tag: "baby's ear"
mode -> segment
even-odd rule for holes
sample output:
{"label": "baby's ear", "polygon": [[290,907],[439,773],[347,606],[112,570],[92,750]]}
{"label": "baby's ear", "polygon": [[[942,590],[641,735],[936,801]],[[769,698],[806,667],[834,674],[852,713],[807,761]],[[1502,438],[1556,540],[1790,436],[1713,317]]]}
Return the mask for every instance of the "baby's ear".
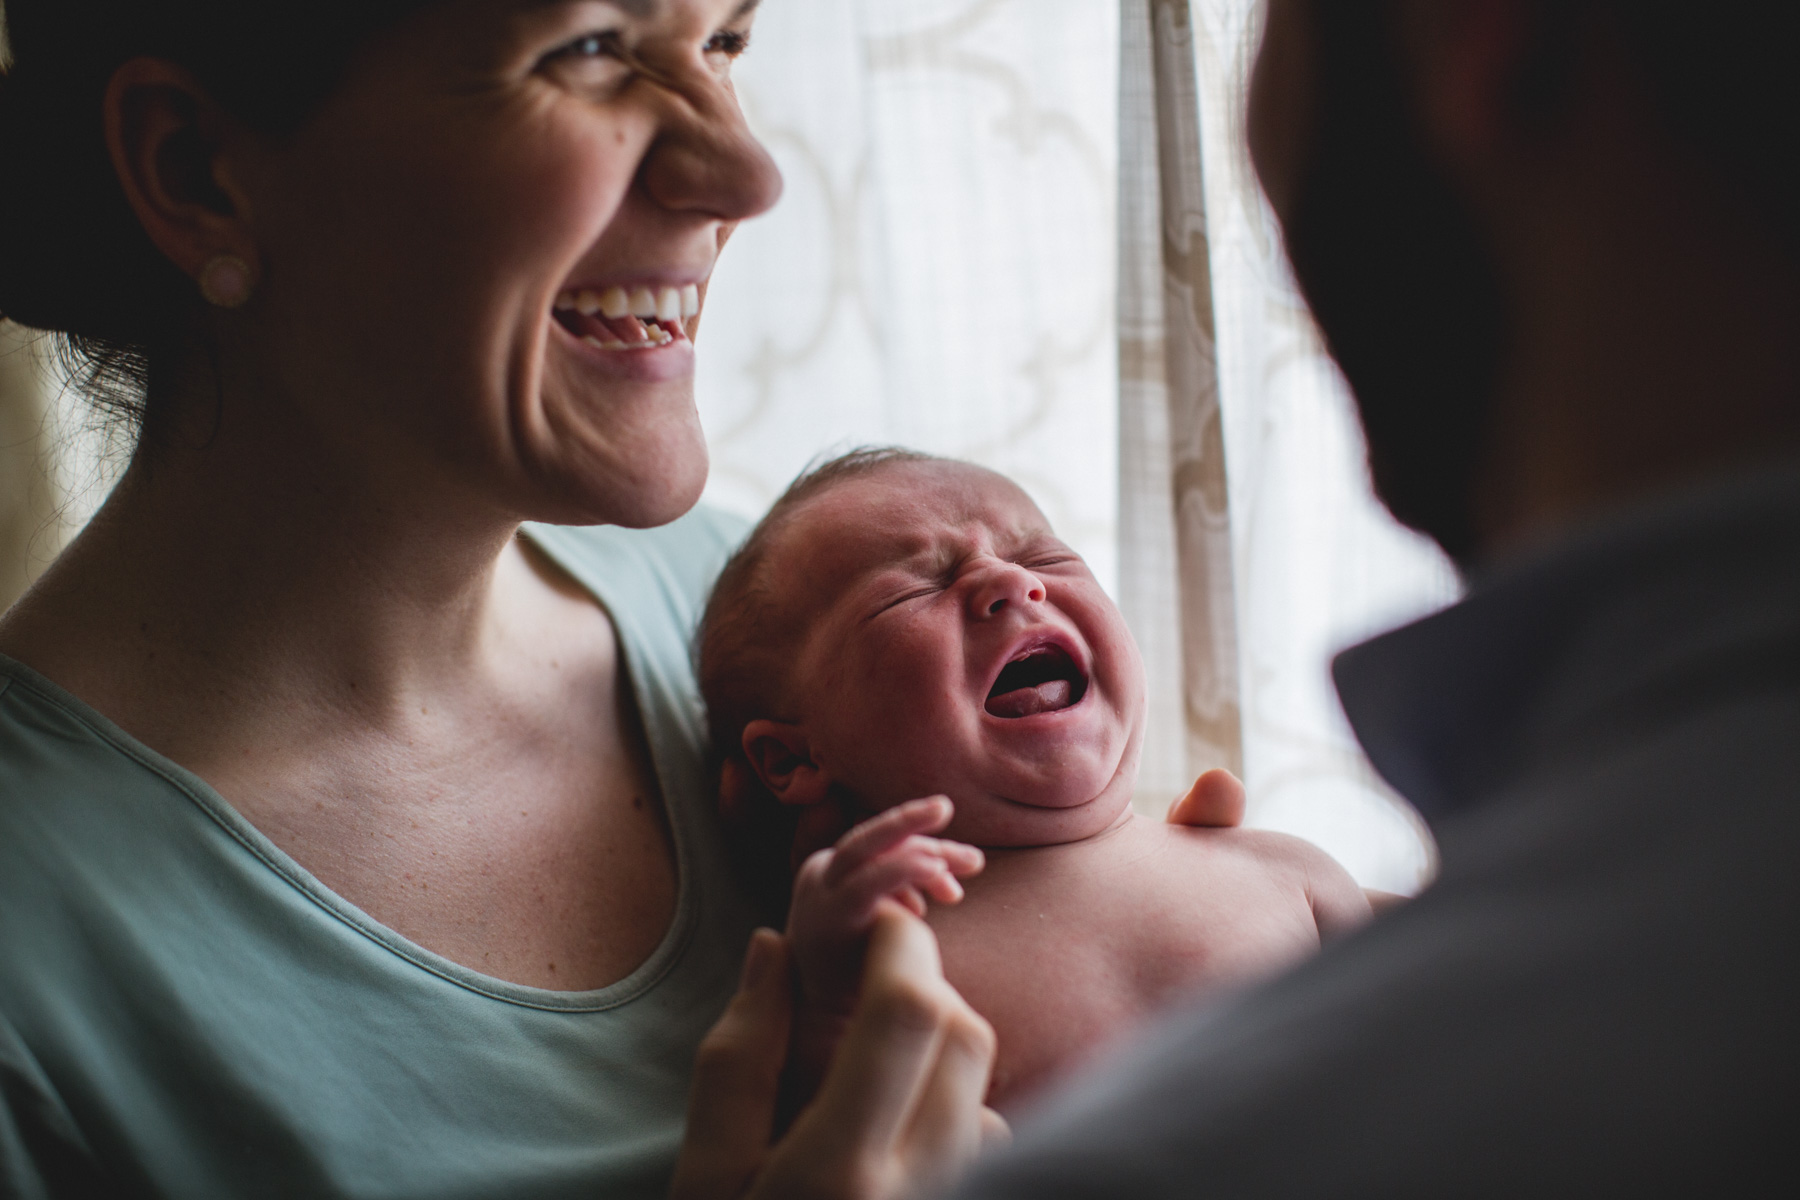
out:
{"label": "baby's ear", "polygon": [[813,806],[826,799],[830,782],[825,772],[812,761],[809,737],[801,726],[758,718],[748,723],[743,732],[741,742],[746,757],[754,771],[773,795],[784,805]]}

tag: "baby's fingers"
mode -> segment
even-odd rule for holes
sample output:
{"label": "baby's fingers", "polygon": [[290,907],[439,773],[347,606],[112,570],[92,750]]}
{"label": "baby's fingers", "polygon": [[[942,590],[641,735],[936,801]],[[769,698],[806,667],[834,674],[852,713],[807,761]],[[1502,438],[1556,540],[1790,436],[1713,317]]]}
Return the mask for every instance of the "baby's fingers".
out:
{"label": "baby's fingers", "polygon": [[918,888],[911,886],[904,886],[894,894],[893,898],[916,917],[923,919],[928,911],[928,905],[924,894]]}
{"label": "baby's fingers", "polygon": [[838,840],[824,883],[834,885],[846,876],[914,835],[934,833],[948,825],[954,811],[951,802],[943,796],[897,805],[858,825]]}
{"label": "baby's fingers", "polygon": [[962,889],[950,873],[934,839],[915,838],[839,881],[834,889],[840,911],[850,913],[870,913],[883,897],[901,898],[903,892],[910,890],[947,904],[961,899]]}
{"label": "baby's fingers", "polygon": [[942,871],[917,885],[927,897],[940,904],[957,904],[964,898],[965,892],[959,881],[947,871]]}
{"label": "baby's fingers", "polygon": [[985,855],[978,847],[961,842],[945,839],[931,839],[948,872],[959,878],[966,878],[979,873],[985,868]]}

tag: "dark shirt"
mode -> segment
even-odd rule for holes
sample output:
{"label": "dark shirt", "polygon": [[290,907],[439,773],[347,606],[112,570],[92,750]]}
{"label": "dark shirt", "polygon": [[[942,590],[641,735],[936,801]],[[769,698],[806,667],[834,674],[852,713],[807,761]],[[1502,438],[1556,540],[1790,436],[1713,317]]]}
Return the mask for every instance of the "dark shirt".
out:
{"label": "dark shirt", "polygon": [[1794,1095],[1800,1079],[1800,598],[1800,470],[1678,496],[1594,526],[1476,580],[1464,603],[1344,653],[1335,665],[1340,697],[1374,765],[1428,818],[1441,846],[1441,876],[1424,895],[1269,986],[1180,1014],[1025,1123],[1012,1150],[984,1164],[957,1194],[960,1198],[1615,1195],[1800,1194]]}

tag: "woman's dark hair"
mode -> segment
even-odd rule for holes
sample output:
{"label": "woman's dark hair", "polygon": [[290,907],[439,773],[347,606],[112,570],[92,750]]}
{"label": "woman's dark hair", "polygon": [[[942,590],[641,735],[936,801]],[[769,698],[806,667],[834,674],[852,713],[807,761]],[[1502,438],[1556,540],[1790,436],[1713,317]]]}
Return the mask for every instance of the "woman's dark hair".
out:
{"label": "woman's dark hair", "polygon": [[369,38],[431,0],[316,0],[299,8],[253,0],[0,0],[11,60],[0,75],[0,317],[57,335],[57,353],[72,379],[108,415],[142,429],[193,324],[198,298],[195,286],[152,245],[126,200],[105,147],[102,111],[104,91],[118,66],[138,56],[169,60],[191,71],[218,103],[254,128],[277,137],[295,131],[340,82],[357,51]]}

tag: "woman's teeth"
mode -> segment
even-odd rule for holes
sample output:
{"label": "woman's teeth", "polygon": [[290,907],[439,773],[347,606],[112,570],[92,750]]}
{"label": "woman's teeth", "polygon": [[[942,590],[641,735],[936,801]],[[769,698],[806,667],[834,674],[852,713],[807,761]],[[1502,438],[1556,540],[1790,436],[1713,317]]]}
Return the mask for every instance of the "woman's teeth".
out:
{"label": "woman's teeth", "polygon": [[666,345],[687,334],[686,324],[700,312],[698,285],[679,287],[666,286],[656,289],[643,285],[628,289],[617,285],[601,291],[568,289],[558,294],[553,307],[559,322],[585,342],[602,350],[646,349]]}

